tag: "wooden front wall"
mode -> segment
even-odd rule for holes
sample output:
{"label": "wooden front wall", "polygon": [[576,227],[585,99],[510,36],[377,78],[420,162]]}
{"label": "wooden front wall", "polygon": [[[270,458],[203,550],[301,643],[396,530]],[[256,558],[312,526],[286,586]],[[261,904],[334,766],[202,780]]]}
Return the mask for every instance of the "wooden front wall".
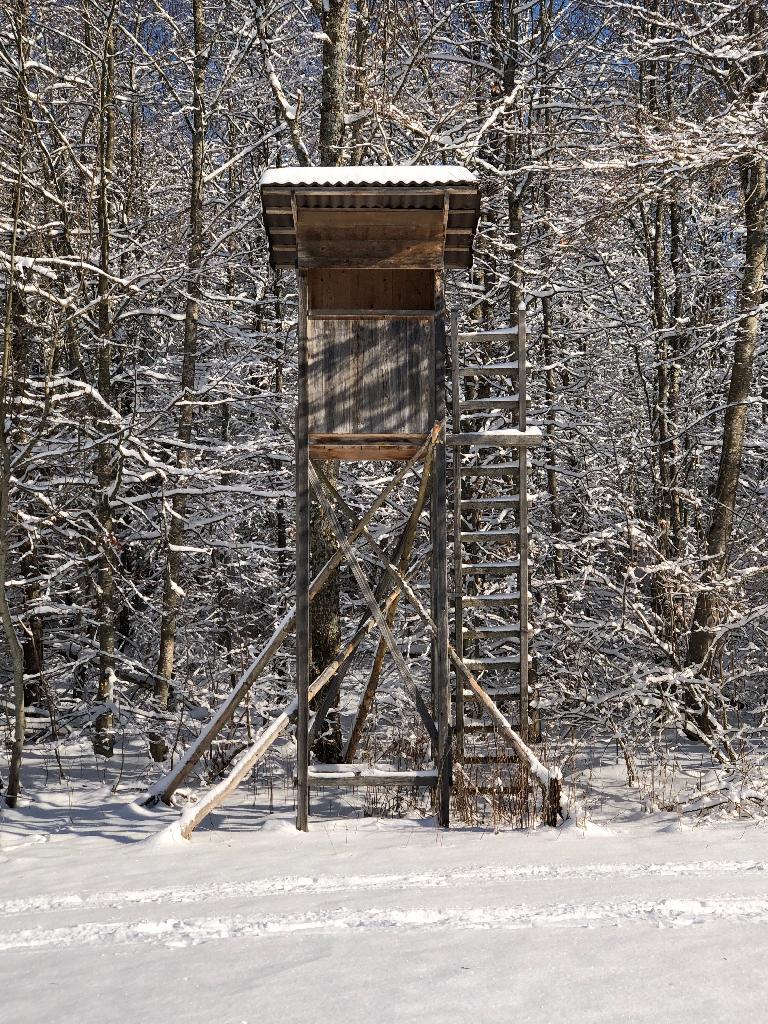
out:
{"label": "wooden front wall", "polygon": [[315,319],[308,323],[309,433],[427,433],[431,426],[429,410],[429,359],[432,341],[432,319],[411,318]]}
{"label": "wooden front wall", "polygon": [[[427,434],[432,426],[431,408],[433,331],[434,276],[430,271],[318,270],[309,271],[307,332],[309,429],[311,443],[327,440],[327,435],[356,435],[346,439],[359,445],[370,442],[358,457],[372,457],[371,444],[389,434],[389,445],[399,440],[405,444],[378,457],[402,458],[411,455],[419,437]],[[356,457],[350,449],[339,457]]]}

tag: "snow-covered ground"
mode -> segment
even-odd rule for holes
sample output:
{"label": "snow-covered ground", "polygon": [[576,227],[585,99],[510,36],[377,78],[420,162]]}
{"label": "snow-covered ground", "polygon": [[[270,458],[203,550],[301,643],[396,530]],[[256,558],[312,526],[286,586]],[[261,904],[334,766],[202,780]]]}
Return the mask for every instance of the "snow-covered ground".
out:
{"label": "snow-covered ground", "polygon": [[[168,842],[161,830],[178,812],[141,809],[126,796],[90,781],[31,787],[24,805],[0,818],[0,1020],[127,1024],[181,1021],[227,1024],[277,1022],[477,1022],[760,1021],[768,1019],[768,847],[765,821],[735,820],[688,825],[674,813],[644,814],[630,792],[619,793],[617,774],[607,775],[589,826],[501,833],[458,826],[444,833],[427,820],[313,816],[310,834],[296,834],[287,808],[269,816],[245,792],[189,841]],[[593,796],[601,782],[592,776]]]}

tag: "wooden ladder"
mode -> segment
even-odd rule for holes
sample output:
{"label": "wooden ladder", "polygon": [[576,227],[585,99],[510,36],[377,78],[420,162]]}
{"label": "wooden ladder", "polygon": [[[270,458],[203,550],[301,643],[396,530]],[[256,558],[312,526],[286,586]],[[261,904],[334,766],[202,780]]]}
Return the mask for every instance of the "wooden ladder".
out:
{"label": "wooden ladder", "polygon": [[[528,736],[529,602],[528,581],[528,448],[543,443],[540,430],[527,427],[525,306],[521,305],[515,327],[483,332],[459,333],[455,313],[451,317],[453,433],[446,438],[453,450],[454,544],[453,595],[456,651],[474,673],[483,675],[483,685],[495,701],[519,717],[519,733],[525,741]],[[477,753],[473,744],[465,755],[465,733],[474,738],[494,730],[477,718],[465,721],[465,705],[476,701],[457,676],[455,688],[456,757],[466,763],[493,763],[493,758]],[[462,351],[471,348],[471,362],[463,366]],[[477,348],[484,349],[486,358],[477,359]]]}

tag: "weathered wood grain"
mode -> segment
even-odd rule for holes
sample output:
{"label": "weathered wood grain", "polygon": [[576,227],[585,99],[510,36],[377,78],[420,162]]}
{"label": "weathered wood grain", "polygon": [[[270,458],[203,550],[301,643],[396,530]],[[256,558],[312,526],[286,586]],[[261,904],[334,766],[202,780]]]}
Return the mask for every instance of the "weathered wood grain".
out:
{"label": "weathered wood grain", "polygon": [[381,270],[316,268],[308,271],[309,291],[309,301],[308,312],[311,317],[323,312],[344,311],[345,315],[354,315],[355,311],[431,311],[434,307],[434,273],[430,270],[385,269]]}
{"label": "weathered wood grain", "polygon": [[394,318],[386,321],[332,319],[308,321],[309,431],[314,434],[427,434],[432,425],[429,414],[429,361],[433,327],[431,319]]}

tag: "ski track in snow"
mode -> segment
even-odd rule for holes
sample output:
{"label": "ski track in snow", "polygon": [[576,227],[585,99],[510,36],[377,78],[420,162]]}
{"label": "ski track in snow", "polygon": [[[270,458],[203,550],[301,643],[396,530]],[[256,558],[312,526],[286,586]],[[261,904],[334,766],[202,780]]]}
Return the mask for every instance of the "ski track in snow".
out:
{"label": "ski track in snow", "polygon": [[615,903],[558,904],[543,908],[519,906],[433,909],[424,907],[351,909],[342,907],[330,911],[277,915],[241,915],[82,924],[69,927],[26,929],[0,936],[0,950],[151,944],[174,948],[222,940],[284,936],[298,933],[319,934],[362,934],[396,929],[400,931],[471,930],[512,930],[530,928],[584,928],[617,927],[638,924],[661,928],[681,928],[715,921],[745,924],[768,924],[768,900],[725,896],[714,899],[629,900]]}
{"label": "ski track in snow", "polygon": [[536,880],[600,879],[657,877],[661,878],[743,874],[768,870],[768,861],[696,861],[684,863],[618,864],[483,866],[459,868],[450,871],[338,876],[332,875],[271,877],[247,881],[106,892],[87,894],[55,894],[0,902],[0,916],[74,909],[92,910],[146,904],[197,903],[207,901],[307,893],[322,894],[448,888],[460,883],[468,884]]}

